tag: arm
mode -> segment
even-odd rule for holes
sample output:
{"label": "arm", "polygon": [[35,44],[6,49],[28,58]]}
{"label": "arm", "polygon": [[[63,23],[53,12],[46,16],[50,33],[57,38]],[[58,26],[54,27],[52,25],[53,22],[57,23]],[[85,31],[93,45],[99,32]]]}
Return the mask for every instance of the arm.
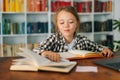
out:
{"label": "arm", "polygon": [[54,52],[53,51],[53,47],[55,43],[56,39],[55,41],[56,37],[55,35],[51,35],[51,36],[44,41],[43,41],[39,43],[39,47],[35,49],[34,48],[34,52],[40,54],[42,56],[46,57],[51,60],[57,62],[61,61],[60,60],[60,55],[58,53]]}
{"label": "arm", "polygon": [[93,42],[86,38],[87,45],[90,47],[88,48],[90,48],[94,51],[96,51],[101,52],[99,53],[106,57],[111,57],[113,54],[113,52],[108,48]]}

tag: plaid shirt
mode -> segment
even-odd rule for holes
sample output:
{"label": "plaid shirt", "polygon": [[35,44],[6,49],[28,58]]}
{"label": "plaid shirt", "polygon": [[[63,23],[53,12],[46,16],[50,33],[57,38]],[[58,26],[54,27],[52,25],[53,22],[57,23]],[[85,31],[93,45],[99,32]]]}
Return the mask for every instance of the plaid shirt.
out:
{"label": "plaid shirt", "polygon": [[[36,49],[34,49],[35,52],[40,53],[47,50],[47,51],[62,52],[67,52],[68,50],[68,45],[65,40],[63,36],[60,34],[56,33],[52,35],[46,39],[46,40],[39,43],[39,47]],[[102,51],[104,47],[102,45],[98,45],[98,44],[91,41],[85,37],[83,35],[83,37],[79,35],[76,35],[74,39],[74,46],[73,44],[72,50],[86,50],[91,51],[98,52]]]}

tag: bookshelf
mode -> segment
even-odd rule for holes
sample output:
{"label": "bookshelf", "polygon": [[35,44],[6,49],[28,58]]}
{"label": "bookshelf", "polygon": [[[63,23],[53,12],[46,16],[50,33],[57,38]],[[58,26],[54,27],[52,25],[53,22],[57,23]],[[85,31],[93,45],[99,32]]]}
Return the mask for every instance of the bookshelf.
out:
{"label": "bookshelf", "polygon": [[[0,0],[0,5],[1,3],[0,10],[0,52],[0,56],[4,57],[5,56],[16,56],[15,52],[19,51],[18,47],[26,47],[32,49],[35,47],[39,46],[38,45],[37,43],[45,39],[54,32],[53,23],[52,25],[52,20],[54,12],[58,7],[63,6],[71,5],[75,7],[77,10],[80,17],[81,25],[81,29],[80,29],[78,34],[84,35],[88,37],[91,40],[96,42],[101,43],[107,40],[108,36],[108,35],[112,35],[112,25],[108,25],[110,26],[109,29],[107,28],[105,24],[109,23],[112,24],[112,22],[113,12],[111,8],[111,6],[112,8],[114,3],[113,0],[10,0],[10,4],[7,0]],[[108,2],[112,2],[113,3],[109,3],[109,7],[105,4],[108,4]],[[97,26],[101,24],[101,25],[99,29],[97,27]],[[11,5],[7,6],[5,6],[5,4],[9,4]],[[104,7],[100,8],[104,3]],[[102,25],[103,27],[102,29],[101,27]],[[99,3],[99,6],[95,6],[98,5]]]}

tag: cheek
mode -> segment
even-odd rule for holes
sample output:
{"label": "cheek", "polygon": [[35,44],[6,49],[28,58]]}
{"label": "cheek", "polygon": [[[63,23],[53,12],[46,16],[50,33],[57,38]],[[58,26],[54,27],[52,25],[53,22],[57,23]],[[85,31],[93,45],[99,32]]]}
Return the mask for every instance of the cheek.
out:
{"label": "cheek", "polygon": [[77,26],[78,25],[75,24],[71,25],[71,29],[74,30],[78,29],[77,28]]}

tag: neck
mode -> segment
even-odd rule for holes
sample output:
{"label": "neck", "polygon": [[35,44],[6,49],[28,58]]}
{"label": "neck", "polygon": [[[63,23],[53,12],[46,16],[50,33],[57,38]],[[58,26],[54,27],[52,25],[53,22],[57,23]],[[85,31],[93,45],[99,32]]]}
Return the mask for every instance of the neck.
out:
{"label": "neck", "polygon": [[68,44],[72,42],[73,38],[73,36],[71,37],[72,36],[68,37],[70,36],[66,37],[65,38],[65,39]]}

